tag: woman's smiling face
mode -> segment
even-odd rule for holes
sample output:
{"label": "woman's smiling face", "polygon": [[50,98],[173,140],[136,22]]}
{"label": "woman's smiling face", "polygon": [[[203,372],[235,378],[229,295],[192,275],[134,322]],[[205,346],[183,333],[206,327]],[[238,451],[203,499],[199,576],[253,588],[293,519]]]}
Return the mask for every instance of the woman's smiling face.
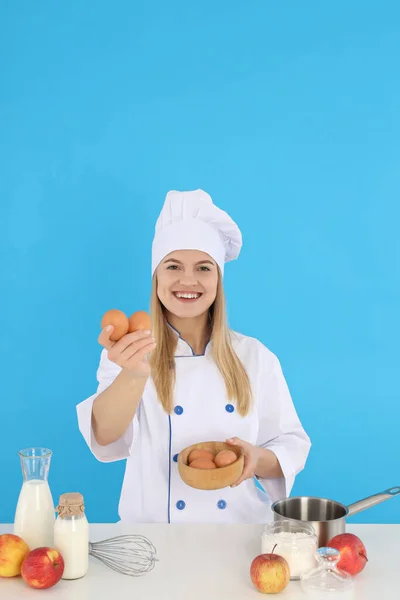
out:
{"label": "woman's smiling face", "polygon": [[218,279],[218,270],[216,262],[206,253],[196,250],[179,250],[170,253],[163,259],[157,268],[157,293],[161,302],[170,313],[180,318],[191,318],[196,317],[208,311],[216,298]]}

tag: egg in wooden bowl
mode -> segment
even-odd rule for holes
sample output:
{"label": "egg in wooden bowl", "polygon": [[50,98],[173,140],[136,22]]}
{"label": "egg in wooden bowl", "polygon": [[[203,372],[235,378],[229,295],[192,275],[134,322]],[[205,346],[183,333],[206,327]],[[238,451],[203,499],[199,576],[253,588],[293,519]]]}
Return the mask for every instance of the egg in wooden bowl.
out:
{"label": "egg in wooden bowl", "polygon": [[[231,446],[223,442],[209,441],[191,445],[180,452],[178,456],[178,469],[181,479],[189,486],[197,489],[208,490],[212,490],[221,489],[230,486],[238,480],[242,473],[244,465],[244,453],[242,448],[235,446]],[[236,456],[236,460],[225,466],[219,466],[215,465],[215,458],[223,451],[232,451]],[[210,452],[214,458],[214,468],[210,463],[209,468],[196,468],[195,464],[199,459],[200,454],[204,455],[200,460],[204,460]],[[207,451],[207,453],[201,452],[193,452],[198,451]],[[189,462],[189,457],[194,459]]]}

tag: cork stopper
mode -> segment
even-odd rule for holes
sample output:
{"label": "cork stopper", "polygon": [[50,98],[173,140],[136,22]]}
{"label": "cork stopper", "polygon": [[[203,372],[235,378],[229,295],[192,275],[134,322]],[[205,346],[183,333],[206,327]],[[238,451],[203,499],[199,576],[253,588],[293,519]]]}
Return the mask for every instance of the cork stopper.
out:
{"label": "cork stopper", "polygon": [[72,492],[70,493],[65,493],[61,495],[59,500],[59,504],[56,509],[58,513],[60,518],[64,518],[74,516],[82,516],[84,513],[84,500],[83,495],[77,492]]}

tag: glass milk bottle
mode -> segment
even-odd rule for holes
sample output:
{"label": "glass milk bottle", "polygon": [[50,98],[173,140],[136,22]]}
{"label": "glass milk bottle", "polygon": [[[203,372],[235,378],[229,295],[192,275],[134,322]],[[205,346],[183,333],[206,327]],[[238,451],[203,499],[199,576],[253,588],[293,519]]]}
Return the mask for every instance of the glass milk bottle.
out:
{"label": "glass milk bottle", "polygon": [[20,460],[23,476],[23,482],[17,504],[14,521],[14,534],[20,536],[32,550],[38,547],[53,547],[54,541],[54,531],[55,513],[53,500],[48,480],[52,451],[45,448],[29,448],[19,451]]}
{"label": "glass milk bottle", "polygon": [[64,566],[63,579],[75,579],[83,577],[88,572],[89,552],[89,525],[84,510],[84,501],[83,497],[79,492],[61,494],[57,510],[58,516],[54,525],[54,546],[62,554],[64,561]]}

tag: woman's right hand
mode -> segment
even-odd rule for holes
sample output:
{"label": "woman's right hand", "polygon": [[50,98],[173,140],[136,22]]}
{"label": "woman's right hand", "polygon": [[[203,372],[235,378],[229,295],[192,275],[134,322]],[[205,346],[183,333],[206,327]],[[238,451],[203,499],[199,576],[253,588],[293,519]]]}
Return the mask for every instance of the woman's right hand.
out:
{"label": "woman's right hand", "polygon": [[113,326],[109,325],[101,331],[98,341],[108,352],[108,358],[123,369],[130,372],[135,378],[149,377],[150,373],[150,364],[147,356],[155,347],[155,342],[150,331],[145,331],[141,330],[124,335],[121,339],[115,342],[110,339],[113,330]]}

